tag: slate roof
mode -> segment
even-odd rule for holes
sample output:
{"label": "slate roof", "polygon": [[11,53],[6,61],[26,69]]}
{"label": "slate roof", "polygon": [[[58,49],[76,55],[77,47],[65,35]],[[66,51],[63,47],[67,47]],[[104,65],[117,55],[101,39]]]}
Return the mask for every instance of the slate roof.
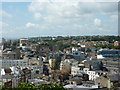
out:
{"label": "slate roof", "polygon": [[113,81],[119,81],[120,77],[120,74],[118,73],[112,73],[107,75],[110,80]]}

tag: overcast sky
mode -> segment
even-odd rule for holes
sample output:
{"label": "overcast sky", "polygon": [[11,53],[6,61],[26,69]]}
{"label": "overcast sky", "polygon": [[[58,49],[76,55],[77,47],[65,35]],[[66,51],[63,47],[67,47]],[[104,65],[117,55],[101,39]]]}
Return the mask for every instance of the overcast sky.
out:
{"label": "overcast sky", "polygon": [[44,36],[58,36],[62,35],[63,36],[72,35],[76,36],[91,35],[117,35],[118,33],[118,3],[116,2],[77,2],[79,1],[73,2],[54,2],[49,1],[45,2],[6,2],[2,3],[2,8],[0,9],[0,13],[2,16],[2,21],[0,18],[0,24],[2,24],[2,36],[6,38],[20,38],[25,37]]}

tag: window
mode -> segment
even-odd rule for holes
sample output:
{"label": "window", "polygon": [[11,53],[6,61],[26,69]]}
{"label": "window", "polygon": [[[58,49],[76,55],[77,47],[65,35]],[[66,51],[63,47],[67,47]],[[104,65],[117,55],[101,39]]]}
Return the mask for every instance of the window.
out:
{"label": "window", "polygon": [[36,74],[39,74],[39,72],[40,71],[36,70]]}

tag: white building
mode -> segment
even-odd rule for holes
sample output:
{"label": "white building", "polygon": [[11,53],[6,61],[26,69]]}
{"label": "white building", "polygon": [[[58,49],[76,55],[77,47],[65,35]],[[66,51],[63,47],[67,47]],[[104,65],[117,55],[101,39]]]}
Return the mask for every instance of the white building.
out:
{"label": "white building", "polygon": [[88,85],[90,84],[84,85],[77,85],[70,84],[63,86],[68,89],[71,88],[69,89],[76,90],[90,90],[95,89],[93,90],[97,89],[96,90],[98,89],[98,85]]}
{"label": "white building", "polygon": [[43,63],[42,58],[31,57],[31,58],[26,57],[25,59],[24,57],[24,62],[25,60],[28,64],[29,69],[30,68],[32,73],[31,76],[32,79],[35,78],[39,77],[38,76],[43,74]]}
{"label": "white building", "polygon": [[28,39],[20,39],[20,47],[25,47],[28,43]]}
{"label": "white building", "polygon": [[28,81],[33,84],[37,85],[44,84],[49,84],[49,82],[41,79],[29,79]]}
{"label": "white building", "polygon": [[106,49],[101,49],[98,51],[97,58],[98,59],[111,58],[120,58],[119,53],[120,55],[120,50],[116,50]]}
{"label": "white building", "polygon": [[77,60],[81,60],[85,58],[85,56],[84,52],[80,51],[76,48],[72,48],[72,53],[73,57]]}
{"label": "white building", "polygon": [[28,45],[28,39],[20,39],[20,48],[21,46],[23,50],[26,51],[30,50],[31,47]]}
{"label": "white building", "polygon": [[75,76],[76,75],[80,73],[80,67],[72,66],[71,69],[71,75]]}
{"label": "white building", "polygon": [[28,65],[26,61],[22,60],[0,60],[0,65],[2,65],[1,68],[6,68],[14,66],[17,67],[26,67]]}
{"label": "white building", "polygon": [[81,74],[79,73],[83,72],[83,68],[81,67],[84,67],[84,64],[78,64],[80,65],[75,64],[77,65],[72,65],[71,68],[71,75],[75,76],[76,75]]}
{"label": "white building", "polygon": [[71,67],[70,62],[62,61],[61,60],[60,66],[60,70],[64,70],[69,71],[71,70]]}
{"label": "white building", "polygon": [[63,61],[61,61],[60,66],[60,70],[64,70],[71,71],[71,66],[74,65],[79,64],[77,63],[79,62],[74,59],[66,59]]}
{"label": "white building", "polygon": [[88,68],[84,68],[83,71],[84,72],[89,75],[89,80],[95,80],[98,76],[99,78],[99,72],[97,71],[92,71]]}
{"label": "white building", "polygon": [[50,59],[49,61],[49,65],[51,69],[53,69],[55,65],[56,59]]}
{"label": "white building", "polygon": [[[14,67],[2,68],[1,68],[0,72],[2,73],[0,75],[3,77],[0,79],[2,82],[1,86],[2,85],[7,85],[9,88],[9,86],[12,87],[18,87],[19,83],[23,82],[27,82],[27,78],[28,79],[32,78],[30,77],[31,75],[30,76],[31,72],[30,72],[28,67],[18,67],[20,68],[16,67],[12,66]],[[8,85],[10,84],[5,84],[7,81],[7,83],[11,82],[13,84],[11,85],[12,84]]]}

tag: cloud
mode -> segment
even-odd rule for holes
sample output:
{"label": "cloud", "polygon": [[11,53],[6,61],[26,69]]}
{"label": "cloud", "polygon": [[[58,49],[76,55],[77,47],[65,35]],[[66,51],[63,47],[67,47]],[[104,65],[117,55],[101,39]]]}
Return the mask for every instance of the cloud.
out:
{"label": "cloud", "polygon": [[39,13],[35,13],[34,17],[36,18],[34,19],[38,19],[37,20],[42,18],[42,15]]}
{"label": "cloud", "polygon": [[[110,26],[113,28],[107,27],[112,23],[113,19],[114,21],[116,20],[116,16],[118,12],[118,7],[116,2],[108,3],[110,2],[81,2],[77,1],[73,2],[68,2],[63,0],[62,2],[52,2],[46,1],[48,2],[44,2],[37,0],[40,2],[32,2],[29,6],[29,11],[33,12],[34,15],[36,14],[36,15],[36,17],[41,18],[43,19],[39,22],[37,23],[49,24],[49,25],[45,27],[48,27],[47,33],[51,33],[50,32],[49,30],[53,29],[57,30],[53,32],[57,32],[62,33],[62,32],[67,33],[69,32],[70,35],[70,33],[74,33],[78,34],[76,32],[87,34],[85,32],[86,29],[89,33],[105,34],[106,31],[107,35],[109,33],[113,33],[112,29],[117,27],[113,26]],[[104,33],[102,32],[100,32],[104,30]],[[94,1],[96,0],[92,0]],[[116,22],[115,24],[117,24]],[[59,30],[61,31],[58,31]],[[107,31],[108,30],[110,31]]]}
{"label": "cloud", "polygon": [[103,15],[113,15],[117,14],[117,3],[113,3],[101,2],[102,3],[94,2],[76,2],[78,1],[74,2],[50,2],[48,1],[44,2],[37,0],[40,2],[32,2],[29,6],[29,11],[30,11],[34,13],[34,17],[39,18],[43,18],[41,17],[45,18],[43,20],[47,22],[56,23],[63,21],[61,22],[67,22],[79,20],[79,21],[88,20],[93,16],[96,14]]}
{"label": "cloud", "polygon": [[118,14],[114,15],[111,15],[110,18],[110,22],[114,23],[119,21],[118,18]]}
{"label": "cloud", "polygon": [[4,36],[5,35],[9,35],[8,31],[9,32],[10,32],[10,28],[11,28],[9,24],[5,22],[1,21],[0,22],[0,35]]}
{"label": "cloud", "polygon": [[96,18],[95,20],[94,18],[94,25],[97,26],[101,26],[101,19]]}
{"label": "cloud", "polygon": [[0,21],[0,27],[6,27],[10,25],[2,21]]}
{"label": "cloud", "polygon": [[35,24],[28,22],[26,25],[27,28],[35,28],[39,25]]}
{"label": "cloud", "polygon": [[[15,28],[11,28],[12,32],[13,31],[11,34],[12,37],[12,33],[20,33],[19,36],[21,35],[26,36],[44,36],[42,35],[48,36],[67,35],[97,35],[114,34],[116,33],[115,30],[117,31],[116,24],[117,26],[117,13],[118,11],[117,6],[118,8],[117,3],[113,2],[112,3],[106,2],[95,2],[97,0],[92,0],[93,2],[81,2],[78,1],[68,2],[68,0],[63,0],[60,2],[53,2],[53,0],[38,0],[38,2],[32,2],[28,5],[28,9],[30,13],[31,14],[30,19],[26,18],[24,23],[19,22],[17,25],[23,25],[24,28],[17,29]],[[27,13],[23,11],[22,13]],[[20,31],[23,30],[24,32]],[[17,15],[18,14],[14,15],[17,16]],[[20,16],[23,17],[25,16]],[[17,26],[19,27],[21,26]],[[6,33],[5,35],[7,35]],[[34,17],[31,17],[32,16]]]}
{"label": "cloud", "polygon": [[72,14],[73,16],[73,12],[76,14],[84,14],[88,13],[86,14],[93,13],[99,13],[97,12],[106,13],[113,12],[117,12],[117,3],[113,2],[115,3],[101,2],[97,3],[99,2],[78,2],[80,1],[72,2],[47,2],[49,1],[45,2],[42,2],[38,0],[38,2],[32,2],[29,6],[29,10],[33,12],[39,12],[43,11],[48,13],[60,15],[65,15],[70,16]]}
{"label": "cloud", "polygon": [[1,35],[5,33],[6,32],[5,29],[8,28],[9,24],[6,23],[2,21],[0,21],[0,33]]}
{"label": "cloud", "polygon": [[[40,30],[43,31],[47,29],[49,29],[47,28],[51,26],[47,24],[40,25],[42,24],[37,24],[29,22],[27,23],[26,23],[25,27],[26,25],[26,29],[28,29],[28,28],[34,30],[38,30],[36,31]],[[30,30],[28,30],[28,31],[29,31]]]}
{"label": "cloud", "polygon": [[0,15],[2,15],[2,17],[6,17],[11,18],[12,16],[12,15],[2,10],[0,10]]}
{"label": "cloud", "polygon": [[[52,0],[50,1],[59,2],[71,2],[69,1],[74,2],[78,1],[83,2],[118,2],[120,0],[75,0],[77,1],[73,0]],[[8,2],[33,2],[33,0],[3,0],[1,1]],[[37,1],[44,2],[48,2],[50,0],[34,0],[34,2],[39,2]]]}

